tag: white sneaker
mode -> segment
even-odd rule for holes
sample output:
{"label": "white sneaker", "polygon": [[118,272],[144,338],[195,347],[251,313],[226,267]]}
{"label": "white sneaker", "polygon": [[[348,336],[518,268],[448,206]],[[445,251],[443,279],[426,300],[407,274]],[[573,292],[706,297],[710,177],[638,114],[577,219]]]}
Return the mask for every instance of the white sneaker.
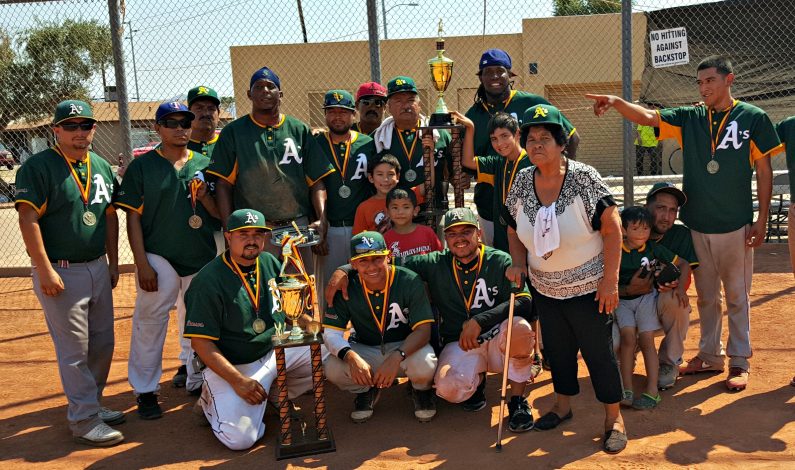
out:
{"label": "white sneaker", "polygon": [[79,443],[91,446],[102,447],[112,446],[123,441],[124,437],[122,433],[112,428],[103,422],[94,427],[92,430],[82,436],[74,436],[74,440]]}
{"label": "white sneaker", "polygon": [[126,419],[124,412],[111,410],[105,407],[100,407],[98,414],[99,418],[104,422],[109,425],[115,425],[119,424],[124,423]]}

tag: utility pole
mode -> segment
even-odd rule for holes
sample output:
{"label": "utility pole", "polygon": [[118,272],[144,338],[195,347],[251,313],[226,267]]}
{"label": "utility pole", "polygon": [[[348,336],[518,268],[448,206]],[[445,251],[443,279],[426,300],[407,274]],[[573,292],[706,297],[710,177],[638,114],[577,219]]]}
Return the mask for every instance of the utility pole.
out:
{"label": "utility pole", "polygon": [[134,48],[133,33],[139,31],[133,29],[130,21],[123,22],[128,25],[129,29],[129,37],[126,38],[130,40],[131,48],[131,54],[133,67],[135,88],[136,92],[136,101],[140,101],[139,86],[138,87],[137,70],[136,65]]}

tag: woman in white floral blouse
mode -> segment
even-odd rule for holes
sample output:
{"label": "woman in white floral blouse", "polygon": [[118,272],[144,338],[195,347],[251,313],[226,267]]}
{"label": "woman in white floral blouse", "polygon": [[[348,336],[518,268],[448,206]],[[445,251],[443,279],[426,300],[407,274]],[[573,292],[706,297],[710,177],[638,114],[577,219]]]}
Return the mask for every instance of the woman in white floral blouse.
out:
{"label": "woman in white floral blouse", "polygon": [[515,283],[528,274],[534,303],[539,315],[543,332],[545,356],[550,362],[556,401],[552,409],[536,421],[535,429],[550,430],[572,417],[570,398],[579,393],[577,374],[577,355],[580,350],[587,365],[597,399],[604,404],[606,417],[603,449],[609,453],[618,453],[627,446],[627,437],[619,406],[622,391],[619,372],[612,345],[612,313],[618,304],[618,279],[622,233],[620,220],[612,195],[596,170],[588,165],[567,159],[564,152],[566,141],[561,113],[552,105],[537,105],[524,112],[521,141],[533,165],[518,173],[506,201],[503,216],[509,225],[508,236],[513,265],[506,274]]}

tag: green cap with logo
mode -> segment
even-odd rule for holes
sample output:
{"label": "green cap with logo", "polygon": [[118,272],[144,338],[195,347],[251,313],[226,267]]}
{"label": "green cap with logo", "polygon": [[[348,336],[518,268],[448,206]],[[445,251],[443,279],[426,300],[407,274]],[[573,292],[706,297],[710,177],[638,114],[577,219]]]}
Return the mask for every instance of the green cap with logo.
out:
{"label": "green cap with logo", "polygon": [[265,217],[261,212],[251,209],[238,209],[231,214],[227,220],[227,231],[232,232],[243,229],[250,229],[248,228],[270,230],[266,225]]}
{"label": "green cap with logo", "polygon": [[57,125],[63,121],[75,118],[80,118],[89,119],[96,122],[91,107],[88,103],[78,100],[66,100],[59,103],[56,107],[53,121],[53,125]]}
{"label": "green cap with logo", "polygon": [[214,89],[204,86],[198,86],[189,90],[187,97],[188,106],[190,107],[196,99],[208,99],[214,102],[218,106],[220,105],[220,101],[218,97],[217,93]]}
{"label": "green cap with logo", "polygon": [[386,245],[385,239],[381,233],[373,231],[365,231],[353,236],[350,243],[351,261],[365,257],[378,256],[388,256],[390,252]]}
{"label": "green cap with logo", "polygon": [[334,108],[343,108],[351,111],[355,111],[355,106],[353,96],[347,90],[330,90],[325,95],[323,109]]}
{"label": "green cap with logo", "polygon": [[446,230],[455,226],[464,225],[470,225],[477,228],[479,227],[477,218],[470,208],[464,207],[449,209],[442,218],[442,225],[445,231]]}
{"label": "green cap with logo", "polygon": [[670,194],[675,197],[679,206],[685,205],[687,199],[686,195],[680,190],[671,182],[659,182],[654,184],[648,193],[646,198],[647,202],[651,200],[657,193],[665,193]]}
{"label": "green cap with logo", "polygon": [[559,126],[565,129],[566,127],[563,116],[559,109],[554,106],[547,104],[539,104],[528,109],[524,112],[522,122],[522,128],[535,125],[550,124]]}
{"label": "green cap with logo", "polygon": [[391,96],[394,94],[402,92],[410,92],[416,94],[418,93],[415,82],[412,78],[405,76],[398,76],[389,81],[387,87],[387,97]]}

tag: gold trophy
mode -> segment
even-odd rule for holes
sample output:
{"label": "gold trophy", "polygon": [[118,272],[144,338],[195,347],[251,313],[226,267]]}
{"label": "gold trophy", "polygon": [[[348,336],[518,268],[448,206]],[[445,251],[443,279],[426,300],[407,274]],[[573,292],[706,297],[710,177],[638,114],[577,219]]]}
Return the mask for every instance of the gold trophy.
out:
{"label": "gold trophy", "polygon": [[438,28],[439,36],[436,43],[437,56],[427,61],[431,72],[431,80],[434,87],[438,93],[438,99],[434,113],[431,115],[428,126],[434,128],[441,128],[453,126],[451,115],[443,99],[444,94],[452,78],[453,60],[444,56],[445,46],[445,41],[442,36],[443,32],[443,24],[440,18]]}

